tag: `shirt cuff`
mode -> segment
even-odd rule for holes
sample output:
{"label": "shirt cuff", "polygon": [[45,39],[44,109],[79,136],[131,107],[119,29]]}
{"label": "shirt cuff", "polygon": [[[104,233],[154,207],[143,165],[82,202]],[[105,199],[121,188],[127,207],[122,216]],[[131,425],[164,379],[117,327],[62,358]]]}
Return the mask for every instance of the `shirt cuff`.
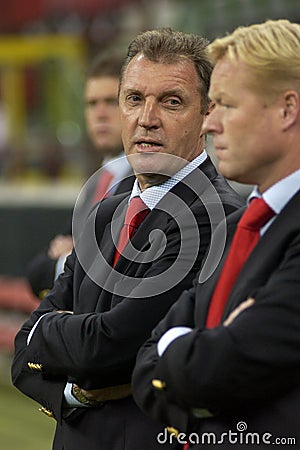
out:
{"label": "shirt cuff", "polygon": [[70,254],[66,254],[61,256],[57,259],[56,267],[55,265],[55,270],[54,281],[58,278],[61,273],[63,273],[64,269],[64,265],[66,260],[69,255]]}
{"label": "shirt cuff", "polygon": [[72,393],[72,383],[67,383],[64,390],[64,396],[65,402],[67,407],[87,407],[89,406],[82,403],[75,398]]}
{"label": "shirt cuff", "polygon": [[174,327],[170,329],[165,333],[163,335],[158,342],[157,347],[157,351],[159,356],[161,357],[170,344],[179,337],[191,332],[193,330],[191,329],[192,328],[180,326],[182,327]]}

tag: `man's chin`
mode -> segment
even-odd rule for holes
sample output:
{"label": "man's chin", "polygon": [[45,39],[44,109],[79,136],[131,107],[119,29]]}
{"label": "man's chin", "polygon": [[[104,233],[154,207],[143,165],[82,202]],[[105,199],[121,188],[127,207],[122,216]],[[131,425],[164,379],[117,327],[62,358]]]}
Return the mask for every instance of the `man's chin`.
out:
{"label": "man's chin", "polygon": [[136,176],[138,180],[140,188],[142,191],[150,187],[160,185],[166,181],[171,177],[168,176],[159,174],[151,173],[136,173]]}
{"label": "man's chin", "polygon": [[129,162],[133,168],[134,172],[138,174],[144,175],[150,178],[158,177],[160,176],[162,180],[166,180],[166,179],[171,177],[187,164],[187,161],[170,154],[165,153],[153,152],[146,152],[144,153],[139,153],[132,155],[128,157]]}

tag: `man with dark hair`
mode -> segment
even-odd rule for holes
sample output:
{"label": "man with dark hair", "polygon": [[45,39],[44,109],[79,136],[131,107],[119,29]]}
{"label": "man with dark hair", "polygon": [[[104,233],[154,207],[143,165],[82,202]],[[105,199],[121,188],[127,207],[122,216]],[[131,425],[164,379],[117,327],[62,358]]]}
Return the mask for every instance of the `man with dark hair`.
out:
{"label": "man with dark hair", "polygon": [[53,288],[16,337],[16,352],[12,370],[13,382],[20,390],[40,403],[44,412],[56,418],[57,422],[54,449],[75,450],[152,450],[160,448],[156,438],[162,427],[146,417],[136,405],[131,395],[131,375],[138,349],[183,290],[190,285],[210,243],[211,231],[224,216],[241,205],[241,200],[216,171],[204,149],[204,138],[201,132],[204,117],[209,112],[208,89],[211,66],[206,53],[207,41],[199,36],[164,29],[142,33],[132,43],[122,72],[119,93],[119,103],[122,127],[122,138],[127,157],[134,170],[136,178],[131,194],[114,196],[104,199],[91,213],[83,229],[74,216],[75,250],[66,262],[64,274],[60,276]]}
{"label": "man with dark hair", "polygon": [[[134,180],[131,168],[124,154],[121,136],[121,129],[118,104],[118,87],[120,73],[124,56],[119,53],[108,53],[104,52],[96,56],[87,70],[84,95],[85,99],[85,111],[86,131],[94,149],[87,153],[89,177],[93,172],[97,171],[84,186],[79,199],[84,205],[84,210],[89,211],[93,204],[98,201],[104,196],[130,191]],[[46,252],[44,251],[35,257],[29,264],[26,270],[26,276],[35,295],[41,299],[45,296],[53,285],[55,279],[63,270],[64,262],[73,249],[72,228],[71,223],[64,233],[57,235],[52,239]]]}

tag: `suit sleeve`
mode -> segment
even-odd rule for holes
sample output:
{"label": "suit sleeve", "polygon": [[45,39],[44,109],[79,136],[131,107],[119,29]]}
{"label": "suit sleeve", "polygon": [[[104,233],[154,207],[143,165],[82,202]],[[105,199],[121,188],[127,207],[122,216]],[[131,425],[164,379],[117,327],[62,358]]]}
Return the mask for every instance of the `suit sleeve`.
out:
{"label": "suit sleeve", "polygon": [[61,420],[61,408],[62,404],[64,387],[66,383],[66,376],[48,376],[42,371],[36,369],[27,363],[40,364],[39,355],[34,348],[29,351],[30,347],[27,343],[28,336],[33,326],[41,316],[44,316],[41,321],[49,314],[57,314],[56,310],[72,310],[72,266],[72,257],[69,258],[69,269],[57,281],[54,290],[59,290],[60,295],[56,297],[53,293],[48,295],[40,304],[38,308],[34,311],[28,321],[25,322],[15,339],[15,353],[12,365],[12,380],[14,385],[24,393],[39,403],[45,408],[53,413],[55,418],[59,421]]}
{"label": "suit sleeve", "polygon": [[[25,275],[29,283],[34,294],[41,299],[45,296],[46,292],[52,289],[55,280],[57,259],[52,259],[47,255],[48,249],[45,249],[39,253],[30,260],[27,266],[25,271]],[[69,235],[72,233],[72,225],[69,221],[66,225],[65,230],[60,234]]]}
{"label": "suit sleeve", "polygon": [[[167,349],[160,359],[156,356],[154,347],[158,337],[144,345],[140,352],[134,374],[135,394],[137,401],[144,411],[155,416],[160,404],[166,409],[173,403],[187,411],[195,408],[208,410],[214,414],[240,410],[246,403],[249,407],[263,404],[273,398],[283,395],[299,383],[300,369],[299,359],[300,331],[300,307],[299,298],[300,280],[299,275],[300,253],[300,236],[286,250],[282,263],[270,275],[267,282],[255,293],[255,305],[242,312],[229,327],[220,326],[213,329],[195,329],[190,333],[176,339]],[[163,391],[155,392],[151,385],[153,377],[164,381],[166,387]],[[197,294],[197,301],[201,301],[201,287]],[[160,335],[159,327],[152,336]]]}
{"label": "suit sleeve", "polygon": [[[160,359],[157,352],[157,344],[162,335],[168,330],[177,326],[184,326],[194,328],[194,314],[195,286],[188,291],[184,291],[176,303],[171,308],[167,314],[152,332],[151,336],[141,348],[138,353],[135,367],[132,378],[133,395],[137,404],[144,412],[167,426],[172,424],[182,429],[182,422],[186,420],[186,413],[181,407],[168,399],[164,390],[158,393],[152,384],[152,380],[157,378],[156,369],[158,362]],[[180,419],[180,423],[175,422]]]}
{"label": "suit sleeve", "polygon": [[45,252],[38,255],[29,263],[25,274],[29,282],[31,288],[33,292],[37,297],[41,298],[44,292],[51,289],[53,285],[55,277],[55,271],[57,260],[51,259]]}

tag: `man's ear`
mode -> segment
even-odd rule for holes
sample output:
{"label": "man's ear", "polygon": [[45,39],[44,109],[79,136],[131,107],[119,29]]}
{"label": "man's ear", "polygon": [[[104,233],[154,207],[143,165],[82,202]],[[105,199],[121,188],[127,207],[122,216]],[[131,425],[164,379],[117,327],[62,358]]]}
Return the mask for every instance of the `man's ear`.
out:
{"label": "man's ear", "polygon": [[282,96],[281,118],[283,131],[287,130],[299,119],[300,115],[300,94],[296,91],[290,90],[283,93]]}

